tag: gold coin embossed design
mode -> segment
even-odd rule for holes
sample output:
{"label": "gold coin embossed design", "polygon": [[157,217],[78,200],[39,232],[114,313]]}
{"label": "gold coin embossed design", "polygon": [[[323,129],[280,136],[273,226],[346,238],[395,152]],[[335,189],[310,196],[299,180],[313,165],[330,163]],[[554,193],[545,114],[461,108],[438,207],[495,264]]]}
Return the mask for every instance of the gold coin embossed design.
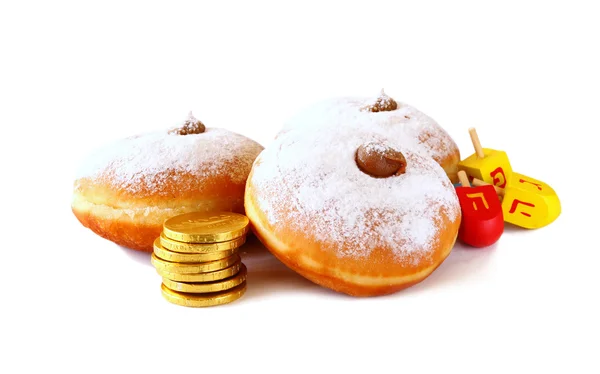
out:
{"label": "gold coin embossed design", "polygon": [[229,241],[214,243],[206,243],[202,244],[181,242],[173,240],[165,236],[162,232],[159,239],[162,247],[173,252],[186,253],[212,253],[222,251],[228,251],[234,249],[236,249],[241,246],[246,242],[246,235],[242,236]]}
{"label": "gold coin embossed design", "polygon": [[240,257],[238,254],[222,259],[208,262],[188,263],[170,262],[159,258],[153,253],[151,256],[151,261],[155,268],[171,273],[186,274],[193,274],[211,272],[224,269],[229,267],[240,261]]}
{"label": "gold coin embossed design", "polygon": [[158,273],[161,277],[180,282],[209,282],[226,279],[235,275],[240,271],[242,262],[240,261],[230,267],[225,269],[207,273],[187,274],[171,273],[160,269],[156,269]]}
{"label": "gold coin embossed design", "polygon": [[236,300],[243,296],[246,290],[246,284],[245,282],[231,289],[223,291],[205,294],[184,293],[175,291],[170,289],[163,284],[161,284],[161,288],[163,296],[165,299],[174,304],[190,307],[206,307],[226,304]]}
{"label": "gold coin embossed design", "polygon": [[174,262],[188,263],[207,262],[223,259],[231,256],[237,253],[237,248],[209,253],[181,253],[169,250],[163,247],[160,243],[160,238],[157,238],[154,243],[154,253],[157,257],[167,261]]}
{"label": "gold coin embossed design", "polygon": [[217,281],[200,283],[178,282],[167,278],[163,278],[163,284],[170,289],[175,291],[189,293],[208,293],[221,291],[233,288],[245,282],[247,277],[247,268],[242,263],[239,273],[232,277]]}
{"label": "gold coin embossed design", "polygon": [[191,243],[211,243],[227,241],[243,236],[248,232],[249,226],[249,219],[245,216],[241,214],[226,212],[216,213],[193,212],[179,215],[168,219],[163,223],[163,232],[166,237],[176,241]]}

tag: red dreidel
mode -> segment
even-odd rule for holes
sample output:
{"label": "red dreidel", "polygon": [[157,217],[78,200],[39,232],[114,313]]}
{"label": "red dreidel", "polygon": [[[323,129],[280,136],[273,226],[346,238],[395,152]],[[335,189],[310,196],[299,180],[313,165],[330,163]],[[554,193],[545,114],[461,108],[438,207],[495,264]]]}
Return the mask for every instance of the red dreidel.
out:
{"label": "red dreidel", "polygon": [[[561,206],[560,201],[555,191],[546,183],[518,173],[513,173],[507,185],[504,189],[496,188],[497,192],[502,198],[502,207],[504,219],[507,222],[524,228],[531,229],[541,228],[553,222],[561,214]],[[486,183],[478,179],[473,179],[473,185],[485,185]]]}
{"label": "red dreidel", "polygon": [[482,147],[475,129],[470,127],[469,132],[475,153],[458,163],[458,169],[466,172],[469,177],[473,178],[477,178],[491,184],[501,188],[505,187],[512,174],[512,168],[506,153],[502,151]]}
{"label": "red dreidel", "polygon": [[459,239],[466,244],[479,248],[491,245],[498,241],[504,230],[504,219],[501,205],[495,189],[493,185],[487,185],[476,187],[471,187],[467,175],[464,171],[459,171],[458,176],[462,187],[457,187],[456,191],[462,211],[462,220],[458,235]]}

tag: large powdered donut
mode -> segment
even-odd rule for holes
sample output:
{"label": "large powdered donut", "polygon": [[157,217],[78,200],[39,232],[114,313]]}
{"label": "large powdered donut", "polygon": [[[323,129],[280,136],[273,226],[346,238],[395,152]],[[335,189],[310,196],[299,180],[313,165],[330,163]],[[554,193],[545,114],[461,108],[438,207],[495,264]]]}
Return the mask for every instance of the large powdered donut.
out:
{"label": "large powdered donut", "polygon": [[223,129],[207,128],[191,116],[180,129],[145,134],[124,139],[99,150],[90,156],[84,163],[75,181],[72,210],[81,223],[99,235],[121,245],[139,250],[152,251],[154,239],[159,236],[165,219],[178,214],[194,211],[230,211],[244,213],[243,200],[245,183],[253,162],[263,148],[257,143],[243,136]]}
{"label": "large powdered donut", "polygon": [[[247,183],[245,198],[246,213],[252,223],[256,234],[270,251],[286,265],[317,284],[354,296],[367,296],[388,294],[415,284],[427,277],[449,254],[454,244],[460,223],[460,207],[453,186],[442,168],[431,158],[405,145],[404,138],[383,136],[379,131],[345,127],[341,129],[327,126],[314,131],[290,131],[282,133],[256,160]],[[385,177],[375,177],[361,170],[357,163],[357,150],[366,144],[365,153],[377,154],[380,150],[395,150],[390,165],[398,170],[396,174]],[[385,171],[380,158],[361,163],[366,168],[379,168]]]}
{"label": "large powdered donut", "polygon": [[431,118],[410,105],[393,100],[382,91],[379,97],[372,98],[360,97],[353,97],[335,98],[319,102],[301,111],[285,124],[280,135],[295,131],[306,132],[325,127],[337,129],[341,132],[351,128],[356,128],[376,133],[398,142],[405,148],[409,148],[420,151],[436,160],[443,168],[453,183],[457,182],[458,163],[460,159],[460,152],[455,142],[443,128]]}

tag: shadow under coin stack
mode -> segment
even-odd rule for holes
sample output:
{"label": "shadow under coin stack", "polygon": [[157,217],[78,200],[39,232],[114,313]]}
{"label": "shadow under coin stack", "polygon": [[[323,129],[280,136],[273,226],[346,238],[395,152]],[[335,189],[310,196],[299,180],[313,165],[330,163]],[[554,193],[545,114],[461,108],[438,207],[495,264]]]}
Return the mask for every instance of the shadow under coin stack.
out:
{"label": "shadow under coin stack", "polygon": [[244,215],[226,212],[220,213],[198,213],[185,213],[168,219],[164,222],[162,234],[154,241],[154,251],[152,255],[152,263],[163,280],[161,287],[163,297],[171,303],[191,307],[205,307],[226,304],[238,299],[245,293],[247,271],[238,253],[238,248],[244,244],[249,227],[249,219]]}

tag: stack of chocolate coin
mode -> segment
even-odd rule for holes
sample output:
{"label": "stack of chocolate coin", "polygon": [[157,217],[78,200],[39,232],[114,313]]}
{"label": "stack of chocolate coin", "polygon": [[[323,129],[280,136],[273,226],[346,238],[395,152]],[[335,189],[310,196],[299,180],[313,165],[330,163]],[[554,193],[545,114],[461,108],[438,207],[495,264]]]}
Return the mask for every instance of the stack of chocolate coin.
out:
{"label": "stack of chocolate coin", "polygon": [[181,214],[168,219],[164,222],[162,235],[154,241],[154,252],[152,256],[152,263],[163,280],[161,287],[164,298],[175,304],[192,307],[204,307],[225,304],[240,298],[246,292],[246,268],[242,262],[237,249],[245,243],[249,222],[246,216],[239,214],[226,212],[220,213],[194,213]]}

